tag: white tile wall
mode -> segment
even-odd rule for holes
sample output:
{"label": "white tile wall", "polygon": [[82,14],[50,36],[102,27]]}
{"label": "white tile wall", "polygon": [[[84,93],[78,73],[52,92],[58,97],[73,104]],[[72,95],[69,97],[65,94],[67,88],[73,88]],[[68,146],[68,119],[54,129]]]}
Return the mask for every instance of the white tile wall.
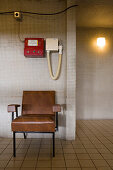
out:
{"label": "white tile wall", "polygon": [[[10,130],[11,115],[7,113],[7,105],[10,103],[17,103],[21,104],[22,90],[55,90],[57,95],[56,96],[56,102],[62,104],[66,104],[66,81],[67,83],[66,74],[67,69],[66,64],[67,57],[66,59],[66,45],[67,37],[66,39],[67,34],[66,29],[67,31],[66,20],[66,14],[62,14],[57,16],[30,16],[26,14],[23,16],[23,20],[20,24],[14,19],[12,15],[0,15],[0,136],[5,137],[11,137],[11,128]],[[18,35],[20,31],[20,36],[21,40],[28,37],[44,37],[42,38],[50,37],[54,37],[58,38],[62,41],[63,45],[63,54],[61,74],[59,80],[55,81],[52,80],[49,75],[47,63],[47,58],[41,59],[28,59],[24,57],[24,45],[20,40]],[[0,2],[0,11],[14,11],[18,10],[38,12],[46,13],[58,11],[63,10],[66,6],[66,0],[38,0],[40,1],[34,0],[5,0]],[[58,137],[65,137],[65,130],[66,132],[65,123],[65,114],[62,108],[62,112],[59,116],[59,120],[60,126],[59,131],[57,134]],[[57,64],[58,60],[57,54],[53,54],[52,60],[53,70],[56,71]]]}
{"label": "white tile wall", "polygon": [[[67,102],[66,100],[67,104],[66,119],[66,138],[69,139],[73,139],[75,136],[75,131],[76,111],[76,61],[75,63],[76,59],[76,15],[74,7],[72,10],[68,11],[67,12]],[[75,1],[73,0],[68,0],[67,2],[67,6],[69,6],[75,4]]]}

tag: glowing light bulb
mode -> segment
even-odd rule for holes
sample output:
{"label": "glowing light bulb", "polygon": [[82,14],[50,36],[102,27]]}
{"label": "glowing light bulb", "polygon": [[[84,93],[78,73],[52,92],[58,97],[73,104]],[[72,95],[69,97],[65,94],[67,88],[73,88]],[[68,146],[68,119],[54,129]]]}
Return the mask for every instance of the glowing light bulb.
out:
{"label": "glowing light bulb", "polygon": [[104,37],[101,37],[97,38],[97,46],[101,48],[103,48],[105,46],[106,42]]}

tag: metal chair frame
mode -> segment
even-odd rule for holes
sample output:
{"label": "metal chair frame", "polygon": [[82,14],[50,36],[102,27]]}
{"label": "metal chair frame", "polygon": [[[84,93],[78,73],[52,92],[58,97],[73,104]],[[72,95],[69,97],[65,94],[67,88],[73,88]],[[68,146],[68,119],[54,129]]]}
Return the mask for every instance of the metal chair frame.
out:
{"label": "metal chair frame", "polygon": [[[16,133],[23,133],[24,135],[24,139],[28,138],[27,137],[27,135],[25,134],[30,133],[49,133],[50,134],[51,133],[52,134],[53,148],[53,157],[55,157],[55,132],[29,132],[29,131],[27,132],[21,131],[22,132],[18,131],[13,131],[13,156],[16,157]],[[58,131],[58,112],[56,112],[56,124],[55,131]],[[16,115],[16,119],[18,116],[18,108],[16,108],[16,113],[15,111]],[[12,112],[12,122],[14,119],[14,112]]]}

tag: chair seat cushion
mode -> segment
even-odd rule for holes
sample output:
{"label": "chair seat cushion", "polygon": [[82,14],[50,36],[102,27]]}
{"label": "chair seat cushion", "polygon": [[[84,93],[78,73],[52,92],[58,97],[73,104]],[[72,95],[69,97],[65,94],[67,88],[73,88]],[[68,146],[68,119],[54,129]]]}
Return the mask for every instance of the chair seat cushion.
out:
{"label": "chair seat cushion", "polygon": [[20,116],[12,121],[12,131],[25,132],[23,131],[28,132],[54,132],[55,130],[55,116],[53,115],[23,115],[25,116]]}

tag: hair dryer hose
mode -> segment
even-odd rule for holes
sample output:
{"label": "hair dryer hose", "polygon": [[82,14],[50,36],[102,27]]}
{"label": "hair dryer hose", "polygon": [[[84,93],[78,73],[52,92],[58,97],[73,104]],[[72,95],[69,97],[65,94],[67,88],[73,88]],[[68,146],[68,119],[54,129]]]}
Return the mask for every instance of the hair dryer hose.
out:
{"label": "hair dryer hose", "polygon": [[57,80],[60,74],[61,67],[62,55],[63,54],[59,54],[59,57],[57,71],[55,76],[54,77],[51,64],[50,57],[50,51],[47,51],[47,55],[48,65],[50,75],[53,80]]}

